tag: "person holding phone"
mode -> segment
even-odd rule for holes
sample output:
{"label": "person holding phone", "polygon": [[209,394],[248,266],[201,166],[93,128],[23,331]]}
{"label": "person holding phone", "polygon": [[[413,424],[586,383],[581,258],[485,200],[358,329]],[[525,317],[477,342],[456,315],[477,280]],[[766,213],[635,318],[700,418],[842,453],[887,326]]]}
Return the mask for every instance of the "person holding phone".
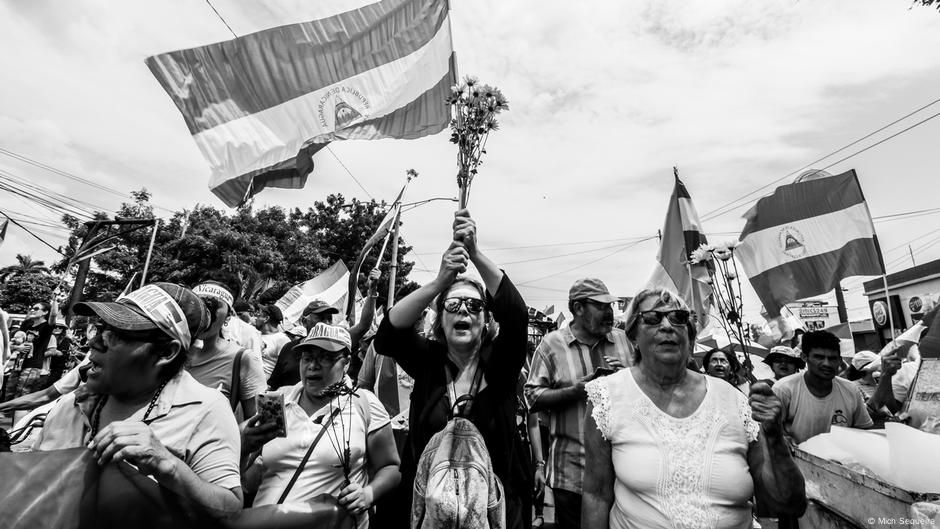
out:
{"label": "person holding phone", "polygon": [[613,327],[614,321],[612,303],[618,300],[600,279],[584,278],[576,281],[570,288],[568,306],[573,318],[569,325],[548,334],[539,345],[533,358],[531,371],[524,389],[532,412],[546,410],[550,416],[550,438],[549,461],[536,461],[536,466],[548,468],[547,483],[551,488],[555,503],[556,526],[566,528],[580,528],[582,478],[585,458],[581,426],[585,416],[586,398],[585,384],[597,378],[612,374],[617,370],[632,365],[631,348],[624,331]]}
{"label": "person holding phone", "polygon": [[322,494],[332,495],[356,520],[358,529],[369,528],[369,512],[377,500],[394,489],[400,481],[399,458],[388,414],[377,397],[367,390],[357,387],[353,393],[337,394],[331,390],[340,382],[350,385],[347,375],[352,346],[348,329],[320,322],[313,326],[309,334],[291,350],[298,357],[301,380],[298,384],[279,389],[283,396],[286,437],[277,437],[278,425],[266,406],[243,425],[242,432],[242,480],[247,494],[256,493],[252,506],[309,501]]}

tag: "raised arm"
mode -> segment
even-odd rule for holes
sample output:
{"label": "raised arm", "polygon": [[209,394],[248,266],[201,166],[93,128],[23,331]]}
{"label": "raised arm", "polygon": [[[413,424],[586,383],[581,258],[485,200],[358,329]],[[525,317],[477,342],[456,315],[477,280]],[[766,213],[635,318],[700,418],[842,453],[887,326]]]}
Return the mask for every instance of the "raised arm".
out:
{"label": "raised arm", "polygon": [[362,313],[359,321],[349,330],[351,339],[354,346],[358,346],[358,343],[370,328],[374,318],[378,280],[381,273],[376,269],[371,271],[368,277],[366,285],[367,291],[367,296],[364,301]]}
{"label": "raised arm", "polygon": [[487,290],[491,296],[495,296],[500,285],[504,273],[477,247],[477,237],[476,224],[471,217],[467,209],[456,211],[453,225],[454,233],[454,240],[463,244],[471,261],[480,275]]}
{"label": "raised arm", "polygon": [[466,271],[470,258],[463,244],[455,241],[449,247],[443,256],[437,277],[419,288],[395,304],[388,314],[388,319],[392,326],[398,329],[411,328],[421,315],[424,309],[429,306],[436,296],[449,287],[453,282],[456,276]]}

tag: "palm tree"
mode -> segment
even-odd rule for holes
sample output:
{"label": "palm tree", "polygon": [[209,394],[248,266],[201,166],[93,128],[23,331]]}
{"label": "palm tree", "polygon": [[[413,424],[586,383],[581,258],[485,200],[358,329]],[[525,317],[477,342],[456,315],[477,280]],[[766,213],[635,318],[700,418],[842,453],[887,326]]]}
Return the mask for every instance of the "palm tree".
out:
{"label": "palm tree", "polygon": [[31,255],[16,254],[17,264],[0,268],[0,282],[5,283],[17,276],[34,273],[47,273],[50,271],[43,261],[39,260],[32,260]]}

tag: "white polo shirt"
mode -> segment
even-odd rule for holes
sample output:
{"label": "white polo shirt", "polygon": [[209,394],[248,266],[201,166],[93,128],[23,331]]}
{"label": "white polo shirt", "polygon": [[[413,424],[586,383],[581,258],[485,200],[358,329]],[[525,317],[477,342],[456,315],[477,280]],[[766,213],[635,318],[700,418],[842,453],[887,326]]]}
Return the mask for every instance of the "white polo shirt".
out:
{"label": "white polo shirt", "polygon": [[[323,493],[337,496],[344,480],[341,462],[335,447],[345,446],[344,428],[350,439],[351,469],[350,481],[366,486],[368,482],[367,463],[365,459],[367,433],[374,432],[390,423],[390,419],[384,407],[374,394],[361,388],[357,390],[361,398],[338,397],[309,417],[299,404],[303,382],[294,386],[281,388],[280,392],[285,395],[285,409],[287,433],[287,438],[276,438],[264,445],[261,456],[256,463],[262,465],[262,480],[253,506],[276,504],[310,445],[322,429],[325,422],[337,406],[341,406],[342,410],[316,445],[303,471],[284,502],[301,502]],[[368,528],[368,516],[362,516],[358,524],[359,529]],[[370,414],[367,430],[362,412]]]}

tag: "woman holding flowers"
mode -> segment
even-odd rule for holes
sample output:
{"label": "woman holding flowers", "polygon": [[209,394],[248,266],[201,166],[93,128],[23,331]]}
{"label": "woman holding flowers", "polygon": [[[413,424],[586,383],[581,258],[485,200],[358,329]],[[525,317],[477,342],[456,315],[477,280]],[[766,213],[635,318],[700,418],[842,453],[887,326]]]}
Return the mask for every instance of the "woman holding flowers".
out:
{"label": "woman holding flowers", "polygon": [[[527,518],[530,493],[528,459],[516,430],[516,384],[526,356],[527,326],[527,307],[508,276],[478,249],[476,227],[468,211],[458,210],[453,226],[453,241],[444,253],[437,277],[397,303],[380,325],[374,344],[377,353],[393,357],[414,380],[410,412],[410,429],[403,453],[402,482],[396,504],[402,508],[395,527],[407,527],[412,503],[412,485],[420,456],[433,435],[442,430],[453,415],[463,415],[475,425],[484,439],[495,473],[503,484],[508,528],[523,528],[523,518]],[[414,329],[414,323],[432,301],[438,315],[433,325],[433,339],[422,338]],[[482,285],[462,275],[472,262],[484,281]],[[499,324],[498,334],[491,332],[491,318]],[[468,400],[472,403],[467,414],[460,403]]]}

